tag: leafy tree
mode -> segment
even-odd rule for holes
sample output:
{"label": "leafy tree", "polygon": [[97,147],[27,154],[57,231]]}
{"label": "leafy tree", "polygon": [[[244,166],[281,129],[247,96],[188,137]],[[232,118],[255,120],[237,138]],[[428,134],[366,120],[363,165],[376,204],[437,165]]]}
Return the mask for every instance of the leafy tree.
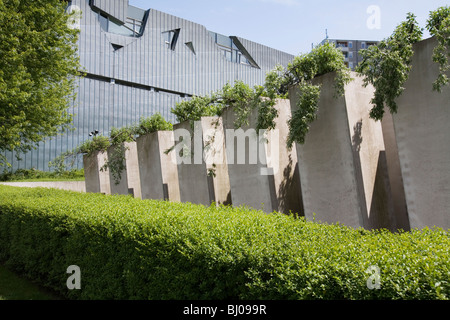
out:
{"label": "leafy tree", "polygon": [[133,135],[142,136],[153,132],[160,131],[173,131],[173,124],[169,122],[159,113],[156,113],[150,117],[145,118],[141,118],[139,124],[134,127],[132,131]]}
{"label": "leafy tree", "polygon": [[170,131],[174,129],[172,123],[166,121],[164,117],[159,113],[156,113],[148,118],[142,117],[139,122],[140,123],[120,128],[112,128],[110,134],[110,139],[109,137],[110,144],[113,148],[109,152],[107,161],[101,170],[109,169],[114,180],[115,184],[119,184],[122,178],[122,173],[126,168],[126,151],[130,149],[124,143],[136,141],[137,137],[152,133],[158,131]]}
{"label": "leafy tree", "polygon": [[297,110],[294,111],[291,118],[288,122],[289,128],[289,133],[287,141],[288,148],[292,147],[294,142],[303,144],[310,125],[316,119],[321,87],[321,85],[312,85],[311,80],[319,76],[332,72],[336,72],[335,81],[335,96],[343,95],[345,84],[351,81],[350,69],[345,65],[343,53],[332,43],[327,42],[314,48],[310,53],[301,55],[294,58],[293,62],[288,65],[287,69],[279,82],[286,91],[291,86],[298,85],[300,94],[297,104]]}
{"label": "leafy tree", "polygon": [[139,123],[119,128],[111,128],[109,137],[103,136],[94,136],[92,140],[87,140],[72,150],[64,152],[50,162],[49,167],[60,173],[64,172],[73,167],[79,155],[91,155],[97,152],[107,152],[111,147],[107,162],[100,170],[110,170],[114,179],[116,184],[120,183],[122,173],[125,169],[125,152],[129,149],[125,145],[126,142],[132,142],[136,141],[137,137],[152,133],[158,131],[168,131],[173,130],[173,125],[164,118],[159,112],[149,117],[141,117]]}
{"label": "leafy tree", "polygon": [[204,116],[210,116],[219,115],[221,110],[219,106],[215,105],[216,98],[214,94],[210,96],[209,95],[201,96],[194,96],[189,100],[184,101],[177,103],[175,107],[170,110],[175,115],[178,122],[183,122],[187,120],[196,121],[200,120]]}
{"label": "leafy tree", "polygon": [[440,72],[437,79],[433,84],[433,89],[438,92],[441,92],[442,87],[448,84],[449,80],[447,74],[450,70],[450,64],[449,60],[450,50],[450,6],[441,7],[434,11],[430,12],[426,27],[429,31],[431,35],[436,37],[438,44],[434,50],[433,57],[433,61],[438,63],[440,67]]}
{"label": "leafy tree", "polygon": [[228,83],[220,90],[209,95],[203,96],[194,96],[192,99],[180,102],[171,111],[176,117],[177,121],[181,122],[189,120],[192,121],[197,121],[206,116],[220,116],[223,110],[228,107],[232,107],[236,117],[234,125],[238,128],[248,124],[250,115],[253,110],[257,109],[258,113],[257,130],[262,129],[271,129],[275,128],[274,119],[279,115],[274,107],[275,100],[278,96],[276,86],[276,80],[272,79],[270,83],[267,81],[270,86],[269,90],[264,86],[256,86],[253,88],[241,81],[236,81],[233,86]]}
{"label": "leafy tree", "polygon": [[384,113],[384,107],[387,106],[392,114],[397,112],[397,104],[395,100],[404,90],[403,85],[408,78],[411,67],[411,61],[413,54],[413,44],[421,40],[422,36],[422,29],[419,27],[414,15],[409,13],[406,20],[398,26],[390,37],[382,41],[377,45],[361,51],[363,59],[356,70],[364,76],[364,83],[366,86],[370,83],[374,86],[375,90],[374,98],[372,99],[373,107],[369,116],[376,120],[382,120]]}
{"label": "leafy tree", "polygon": [[[18,0],[0,0],[0,152],[9,151],[14,151],[18,154],[26,152],[36,147],[38,143],[49,137],[54,136],[70,128],[72,117],[68,112],[70,101],[74,96],[75,77],[80,69],[76,46],[78,30],[71,28],[68,22],[69,15],[65,13],[66,2],[57,0],[36,0],[32,1]],[[9,165],[5,157],[0,155],[0,165]]]}

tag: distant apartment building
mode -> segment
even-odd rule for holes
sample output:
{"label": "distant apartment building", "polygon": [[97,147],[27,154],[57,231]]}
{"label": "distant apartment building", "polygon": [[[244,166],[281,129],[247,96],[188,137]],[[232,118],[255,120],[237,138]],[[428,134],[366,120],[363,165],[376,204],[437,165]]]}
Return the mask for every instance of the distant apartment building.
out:
{"label": "distant apartment building", "polygon": [[365,49],[373,45],[377,45],[379,41],[361,40],[354,40],[332,39],[324,39],[321,44],[328,42],[333,43],[341,50],[344,56],[346,65],[352,70],[354,71],[357,66],[362,60],[362,58],[360,54],[360,50]]}

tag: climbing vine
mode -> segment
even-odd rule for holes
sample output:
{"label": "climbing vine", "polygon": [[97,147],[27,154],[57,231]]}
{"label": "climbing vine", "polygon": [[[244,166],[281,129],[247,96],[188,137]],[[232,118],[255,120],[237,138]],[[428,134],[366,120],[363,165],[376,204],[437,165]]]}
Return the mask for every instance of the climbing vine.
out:
{"label": "climbing vine", "polygon": [[422,36],[422,30],[418,25],[416,18],[412,13],[409,13],[406,20],[398,26],[390,37],[382,41],[377,46],[372,46],[360,52],[363,59],[356,71],[363,75],[364,79],[364,85],[372,84],[376,90],[372,99],[373,107],[370,113],[370,117],[376,120],[382,120],[385,110],[386,105],[392,114],[397,112],[397,107],[396,98],[401,95],[404,89],[403,85],[408,78],[411,67],[411,62],[413,54],[413,44],[421,40]]}
{"label": "climbing vine", "polygon": [[253,110],[258,110],[257,129],[271,129],[275,127],[274,121],[278,114],[274,107],[276,98],[274,94],[265,90],[265,86],[256,86],[253,88],[241,81],[236,81],[233,86],[228,83],[220,90],[204,96],[195,96],[191,99],[177,103],[171,111],[179,122],[190,121],[199,121],[201,117],[214,116],[220,116],[225,108],[232,107],[234,112],[235,116],[234,128],[239,128],[248,124]]}
{"label": "climbing vine", "polygon": [[61,154],[61,155],[48,164],[57,171],[62,171],[73,166],[79,154],[91,155],[95,152],[106,152],[110,150],[107,162],[100,168],[101,172],[108,169],[111,173],[115,184],[119,184],[121,180],[121,173],[126,169],[125,155],[128,148],[125,143],[136,141],[137,137],[145,135],[156,131],[173,130],[173,125],[165,120],[161,114],[157,113],[149,117],[140,119],[139,123],[119,128],[112,128],[109,137],[103,136],[94,136],[92,140],[88,140],[83,143],[74,149]]}
{"label": "climbing vine", "polygon": [[52,167],[54,171],[60,173],[64,172],[73,167],[78,159],[78,155],[85,154],[89,156],[93,154],[98,151],[106,152],[110,145],[111,145],[108,137],[100,135],[101,136],[94,136],[92,140],[87,140],[72,150],[67,151],[62,153],[48,164],[51,169]]}
{"label": "climbing vine", "polygon": [[[400,96],[404,90],[403,86],[409,76],[413,53],[413,45],[422,39],[423,30],[419,26],[414,15],[409,13],[406,20],[398,26],[390,37],[382,41],[377,45],[361,51],[363,60],[356,70],[364,77],[364,85],[372,84],[375,89],[374,96],[372,100],[373,106],[370,115],[374,120],[381,120],[384,115],[385,105],[391,113],[396,113],[398,108],[396,98]],[[438,43],[433,52],[433,61],[439,64],[439,74],[432,86],[434,91],[441,92],[442,88],[449,83],[448,74],[450,67],[449,59],[450,39],[450,7],[443,7],[431,12],[426,27],[431,35],[435,37]]]}
{"label": "climbing vine", "polygon": [[280,86],[280,90],[279,94],[287,94],[288,89],[294,86],[298,86],[299,97],[296,105],[296,109],[292,114],[291,119],[288,121],[289,131],[287,142],[288,148],[292,148],[294,142],[303,144],[312,122],[316,119],[318,108],[321,89],[321,85],[315,85],[311,82],[314,78],[328,73],[335,72],[334,89],[335,87],[335,97],[343,95],[345,85],[351,81],[350,69],[345,64],[342,52],[332,43],[326,42],[314,48],[310,53],[301,55],[294,58],[293,62],[289,64],[282,77],[278,82]]}
{"label": "climbing vine", "polygon": [[253,111],[257,110],[257,115],[256,131],[263,129],[270,130],[275,128],[275,120],[278,116],[278,112],[275,107],[276,100],[288,98],[289,88],[293,86],[299,86],[301,94],[297,105],[297,109],[289,122],[290,131],[287,144],[291,148],[294,142],[304,143],[305,136],[309,129],[309,125],[315,119],[320,95],[320,87],[310,83],[313,78],[331,72],[336,72],[335,83],[336,95],[343,95],[345,84],[351,80],[350,71],[344,62],[342,52],[329,42],[317,47],[310,53],[295,57],[286,69],[281,66],[277,66],[271,71],[267,73],[264,85],[252,88],[238,80],[233,86],[226,84],[223,89],[208,96],[194,97],[188,101],[184,101],[176,105],[172,112],[180,122],[188,120],[194,121],[199,120],[203,116],[220,116],[224,108],[232,106],[235,116],[234,128],[239,128],[248,124]]}

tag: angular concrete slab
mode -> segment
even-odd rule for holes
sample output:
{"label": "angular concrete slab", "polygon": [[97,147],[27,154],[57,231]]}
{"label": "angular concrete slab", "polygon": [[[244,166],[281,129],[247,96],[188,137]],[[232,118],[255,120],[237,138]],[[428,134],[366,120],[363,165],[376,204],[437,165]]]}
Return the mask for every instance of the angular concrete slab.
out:
{"label": "angular concrete slab", "polygon": [[[317,118],[311,125],[304,144],[297,144],[297,151],[305,216],[309,219],[315,218],[320,221],[328,223],[341,223],[354,228],[363,227],[368,229],[377,228],[392,228],[393,222],[393,200],[391,195],[381,123],[370,119],[369,115],[373,93],[373,87],[364,88],[362,80],[356,73],[352,73],[353,81],[345,87],[345,96],[335,98],[334,80],[335,72],[314,79],[314,83],[322,85]],[[292,88],[290,92],[292,110],[296,110],[296,102],[298,98],[297,88]]]}
{"label": "angular concrete slab", "polygon": [[175,148],[170,152],[175,154],[178,170],[178,175],[180,191],[180,200],[183,202],[188,202],[210,206],[214,201],[217,205],[222,204],[230,204],[230,191],[228,173],[224,153],[224,138],[222,123],[220,117],[205,117],[200,120],[193,123],[188,121],[174,125],[175,143]]}
{"label": "angular concrete slab", "polygon": [[158,131],[138,138],[136,142],[139,168],[141,191],[142,199],[167,200],[176,202],[180,202],[180,195],[178,179],[178,172],[174,152],[166,153],[174,144],[174,135],[173,131]]}
{"label": "angular concrete slab", "polygon": [[218,204],[231,204],[231,194],[228,170],[226,159],[225,136],[223,128],[223,119],[220,117],[202,117],[201,120],[203,147],[203,160],[206,165],[206,169],[208,173],[208,180],[211,185],[212,182],[214,201]]}
{"label": "angular concrete slab", "polygon": [[137,198],[141,198],[141,190],[139,170],[137,150],[136,142],[128,142],[123,144],[123,146],[120,151],[115,151],[114,147],[110,147],[108,150],[108,159],[110,159],[114,156],[115,152],[125,152],[125,157],[124,170],[120,174],[120,180],[112,174],[112,170],[109,169],[111,194],[115,194],[124,195],[131,194]]}
{"label": "angular concrete slab", "polygon": [[398,106],[398,113],[393,115],[393,119],[403,180],[405,189],[407,206],[411,228],[420,228],[437,226],[446,229],[450,229],[450,86],[445,86],[440,94],[432,90],[432,85],[438,75],[438,65],[432,61],[433,51],[438,42],[433,38],[429,38],[414,45],[414,55],[412,61],[412,68],[403,93],[397,100]]}
{"label": "angular concrete slab", "polygon": [[273,168],[268,167],[267,155],[266,152],[267,144],[263,137],[256,131],[257,112],[255,110],[250,117],[249,124],[238,129],[235,128],[235,121],[236,117],[232,108],[228,108],[223,111],[222,116],[225,133],[225,140],[228,170],[231,190],[231,198],[233,206],[246,206],[270,213],[278,210],[278,203],[275,185]]}
{"label": "angular concrete slab", "polygon": [[[300,187],[300,181],[297,154],[295,144],[290,151],[287,147],[287,139],[289,131],[288,121],[291,117],[290,101],[287,99],[279,99],[274,107],[278,112],[278,117],[275,119],[277,134],[272,136],[272,132],[268,132],[268,142],[266,146],[267,165],[273,169],[274,175],[274,181],[278,207],[276,211],[287,214],[292,213],[298,216],[304,216],[303,202]],[[273,154],[275,152],[278,154]]]}
{"label": "angular concrete slab", "polygon": [[91,155],[83,155],[83,160],[85,180],[86,192],[97,193],[111,194],[110,181],[109,174],[108,170],[99,170],[104,166],[107,161],[107,152],[96,152]]}
{"label": "angular concrete slab", "polygon": [[381,121],[386,152],[387,169],[389,178],[391,195],[393,202],[393,208],[394,214],[392,218],[392,230],[401,230],[410,231],[411,228],[409,219],[406,201],[404,185],[399,158],[398,147],[394,129],[393,118],[388,109],[386,108],[383,120]]}

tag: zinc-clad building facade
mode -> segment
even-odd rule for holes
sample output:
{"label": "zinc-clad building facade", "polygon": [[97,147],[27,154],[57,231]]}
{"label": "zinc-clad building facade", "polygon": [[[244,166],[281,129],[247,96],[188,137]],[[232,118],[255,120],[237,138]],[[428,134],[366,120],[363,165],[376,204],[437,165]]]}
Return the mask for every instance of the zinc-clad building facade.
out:
{"label": "zinc-clad building facade", "polygon": [[[285,66],[292,60],[294,56],[239,37],[221,35],[208,30],[202,25],[152,9],[145,10],[129,5],[128,0],[74,0],[68,2],[68,10],[81,12],[79,20],[75,20],[73,26],[79,28],[78,52],[85,76],[78,79],[77,97],[69,111],[74,115],[73,126],[74,130],[39,144],[37,149],[21,156],[22,160],[18,162],[12,153],[6,153],[13,170],[21,168],[35,168],[39,170],[49,170],[48,163],[64,151],[71,150],[90,138],[89,133],[97,129],[102,135],[108,135],[112,127],[121,127],[138,122],[141,117],[146,117],[159,112],[168,120],[175,123],[175,118],[171,111],[175,104],[194,95],[205,95],[221,89],[226,83],[232,84],[239,79],[251,86],[263,84],[267,72],[279,64]],[[83,166],[80,160],[78,166]]]}

